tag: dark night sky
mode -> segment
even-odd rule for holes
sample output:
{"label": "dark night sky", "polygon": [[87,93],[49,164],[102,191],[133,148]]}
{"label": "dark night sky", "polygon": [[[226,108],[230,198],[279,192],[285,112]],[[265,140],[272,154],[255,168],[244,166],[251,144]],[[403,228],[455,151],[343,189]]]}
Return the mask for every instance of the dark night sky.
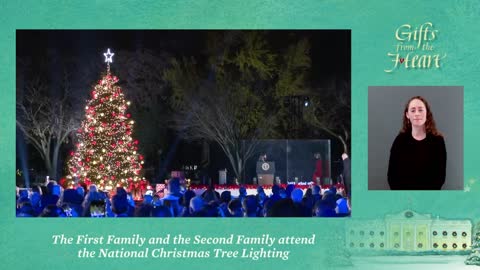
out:
{"label": "dark night sky", "polygon": [[[111,48],[113,52],[124,50],[132,51],[142,48],[146,48],[158,53],[166,51],[176,54],[197,56],[203,49],[207,30],[71,30],[17,30],[17,56],[24,57],[35,57],[44,54],[47,49],[54,50],[61,55],[77,57],[83,59],[103,61],[103,53],[107,48]],[[277,30],[275,31],[267,31],[270,40],[281,47],[288,39],[290,34],[294,33],[299,36],[308,36],[311,43],[312,69],[311,80],[314,85],[333,78],[350,80],[351,58],[351,43],[350,30]],[[113,58],[118,57],[122,57],[118,54]]]}

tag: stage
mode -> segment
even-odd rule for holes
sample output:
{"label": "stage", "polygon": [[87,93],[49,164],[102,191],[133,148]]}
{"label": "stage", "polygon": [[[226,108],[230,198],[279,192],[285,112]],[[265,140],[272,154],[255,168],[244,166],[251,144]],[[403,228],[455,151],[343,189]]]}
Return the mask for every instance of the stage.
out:
{"label": "stage", "polygon": [[[239,197],[239,187],[245,187],[248,195],[256,195],[257,191],[258,185],[214,185],[214,189],[220,194],[225,191],[230,191],[233,197]],[[192,185],[187,188],[193,191],[198,195],[200,195],[209,188],[207,185]],[[301,189],[305,193],[307,189],[314,185],[311,183],[307,183],[303,184],[294,184],[296,189],[297,188]],[[262,185],[263,189],[267,196],[270,196],[272,193],[272,185]],[[322,185],[321,188],[321,194],[323,194],[326,190],[330,189],[331,185]],[[335,186],[338,192],[344,189],[344,186],[341,184],[337,184],[333,186]],[[281,184],[280,186],[285,189],[287,186],[287,184]]]}

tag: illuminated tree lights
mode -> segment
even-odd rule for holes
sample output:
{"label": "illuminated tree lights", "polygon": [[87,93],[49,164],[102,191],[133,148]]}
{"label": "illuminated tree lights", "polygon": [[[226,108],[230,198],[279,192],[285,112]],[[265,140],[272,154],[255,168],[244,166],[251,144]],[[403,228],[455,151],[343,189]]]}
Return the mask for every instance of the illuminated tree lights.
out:
{"label": "illuminated tree lights", "polygon": [[109,64],[113,55],[108,51],[107,73],[95,86],[91,93],[91,97],[85,108],[85,118],[77,131],[78,141],[76,145],[76,151],[71,151],[68,163],[69,174],[66,178],[71,181],[78,180],[82,181],[88,185],[95,184],[101,189],[110,190],[117,186],[123,186],[130,187],[143,180],[143,156],[138,153],[138,141],[131,137],[135,121],[131,119],[131,115],[126,112],[130,103],[126,100],[121,88],[116,85],[118,78],[110,74]]}

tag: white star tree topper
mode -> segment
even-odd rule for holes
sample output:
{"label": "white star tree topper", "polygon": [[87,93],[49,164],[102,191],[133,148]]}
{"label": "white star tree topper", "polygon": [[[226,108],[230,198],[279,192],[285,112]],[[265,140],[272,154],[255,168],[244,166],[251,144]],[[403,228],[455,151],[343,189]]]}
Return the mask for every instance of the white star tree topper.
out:
{"label": "white star tree topper", "polygon": [[105,62],[108,63],[112,63],[113,61],[112,59],[114,55],[114,53],[110,52],[110,51],[109,47],[106,53],[104,53],[105,58]]}

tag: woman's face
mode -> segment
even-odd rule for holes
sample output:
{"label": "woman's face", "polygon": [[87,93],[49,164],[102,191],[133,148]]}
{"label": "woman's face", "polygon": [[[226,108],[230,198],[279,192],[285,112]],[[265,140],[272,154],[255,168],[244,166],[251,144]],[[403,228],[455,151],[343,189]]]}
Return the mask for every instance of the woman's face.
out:
{"label": "woman's face", "polygon": [[421,100],[417,99],[414,99],[409,103],[408,110],[406,113],[406,117],[411,121],[412,127],[419,127],[424,126],[427,119],[427,110],[425,105]]}

